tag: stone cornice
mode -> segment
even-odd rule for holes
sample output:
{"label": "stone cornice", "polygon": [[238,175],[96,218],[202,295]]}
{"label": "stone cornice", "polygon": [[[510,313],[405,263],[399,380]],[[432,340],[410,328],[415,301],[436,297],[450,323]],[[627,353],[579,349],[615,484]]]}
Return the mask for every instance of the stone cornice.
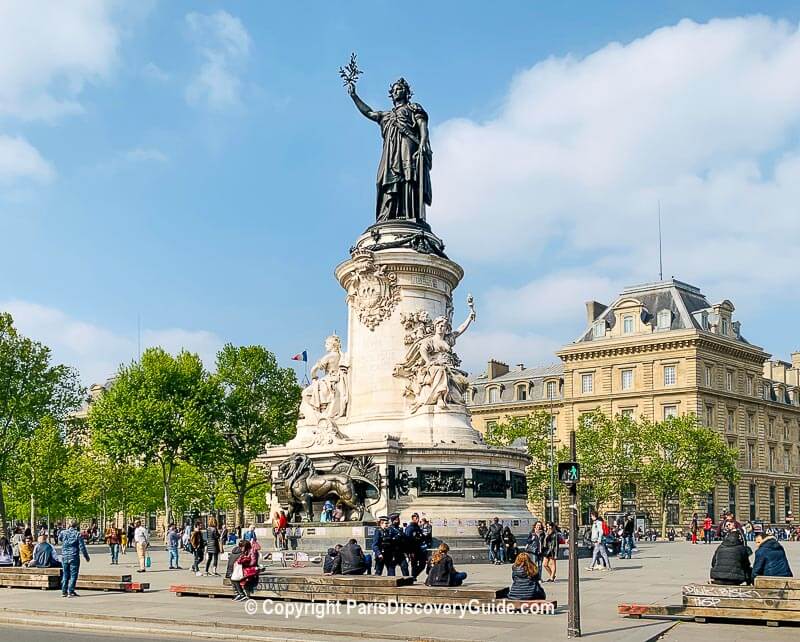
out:
{"label": "stone cornice", "polygon": [[768,355],[759,348],[751,346],[738,345],[726,340],[716,341],[697,332],[692,332],[674,336],[664,335],[643,337],[641,341],[633,342],[629,339],[624,342],[590,341],[567,345],[556,354],[566,363],[620,356],[672,351],[684,349],[706,349],[719,354],[723,354],[761,366]]}

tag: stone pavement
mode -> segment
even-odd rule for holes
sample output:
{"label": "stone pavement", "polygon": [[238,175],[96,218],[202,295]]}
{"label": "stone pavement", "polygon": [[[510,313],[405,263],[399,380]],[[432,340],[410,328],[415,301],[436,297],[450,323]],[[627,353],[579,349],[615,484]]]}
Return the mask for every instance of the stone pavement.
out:
{"label": "stone pavement", "polygon": [[[566,562],[559,562],[559,580],[554,584],[545,584],[549,597],[557,600],[560,607],[557,615],[481,614],[455,614],[367,615],[343,612],[318,619],[309,614],[295,619],[261,612],[248,616],[244,605],[221,599],[177,597],[167,590],[171,583],[221,583],[220,577],[196,577],[189,570],[167,571],[166,552],[157,549],[153,554],[153,569],[143,574],[133,572],[134,579],[151,582],[151,591],[144,594],[122,594],[84,591],[79,599],[62,599],[59,592],[18,589],[0,589],[0,621],[9,624],[45,624],[61,627],[79,626],[87,630],[186,636],[190,634],[218,639],[318,640],[485,640],[566,639]],[[671,621],[623,619],[615,613],[618,602],[679,604],[682,584],[705,581],[715,546],[693,545],[682,542],[643,544],[633,560],[611,560],[615,570],[607,572],[581,570],[582,635],[596,640],[643,641],[654,639],[675,625]],[[762,626],[681,624],[670,632],[666,640],[686,640],[711,633],[734,640],[785,640],[785,631]],[[510,576],[510,566],[466,565],[458,567],[469,572],[468,584],[507,586]],[[82,565],[82,571],[127,573],[135,570],[135,556],[130,552],[121,558],[120,566],[110,566],[104,547],[92,547],[92,562]],[[800,569],[800,543],[786,544],[793,569]],[[286,570],[295,573],[320,573],[319,567]],[[182,565],[189,566],[188,556],[182,556]]]}

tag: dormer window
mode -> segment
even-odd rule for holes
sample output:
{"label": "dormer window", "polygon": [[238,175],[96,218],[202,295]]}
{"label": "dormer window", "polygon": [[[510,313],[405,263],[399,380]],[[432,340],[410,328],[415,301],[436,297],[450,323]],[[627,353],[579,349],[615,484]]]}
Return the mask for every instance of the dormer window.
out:
{"label": "dormer window", "polygon": [[594,338],[603,338],[606,332],[606,328],[605,321],[598,321],[593,324],[593,329],[592,333]]}
{"label": "dormer window", "polygon": [[557,395],[557,381],[548,381],[546,385],[546,395],[548,400],[556,399]]}
{"label": "dormer window", "polygon": [[516,401],[523,401],[527,400],[527,385],[518,385],[516,388]]}
{"label": "dormer window", "polygon": [[634,321],[633,316],[628,315],[623,318],[623,334],[629,334],[633,333],[634,329]]}
{"label": "dormer window", "polygon": [[493,387],[488,390],[488,403],[492,404],[498,402],[499,398],[499,388]]}
{"label": "dormer window", "polygon": [[730,335],[730,323],[728,319],[723,317],[721,322],[722,334],[726,336]]}
{"label": "dormer window", "polygon": [[672,312],[666,308],[665,310],[660,310],[657,315],[657,330],[665,330],[671,328],[672,316]]}

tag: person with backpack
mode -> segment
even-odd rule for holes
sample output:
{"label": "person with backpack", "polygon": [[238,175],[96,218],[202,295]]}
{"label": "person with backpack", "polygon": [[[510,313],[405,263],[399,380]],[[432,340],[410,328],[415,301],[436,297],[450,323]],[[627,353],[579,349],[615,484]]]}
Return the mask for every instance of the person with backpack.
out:
{"label": "person with backpack", "polygon": [[197,577],[201,576],[200,565],[202,564],[204,556],[205,542],[202,531],[201,523],[198,520],[195,525],[189,539],[189,544],[194,557],[192,569]]}
{"label": "person with backpack", "polygon": [[[610,530],[607,524],[597,512],[593,510],[590,515],[592,521],[591,538],[593,549],[592,559],[590,565],[586,570],[594,570],[598,567],[607,570],[611,570],[610,562],[606,548],[606,537],[610,534]],[[604,566],[600,567],[599,562],[603,562]]]}

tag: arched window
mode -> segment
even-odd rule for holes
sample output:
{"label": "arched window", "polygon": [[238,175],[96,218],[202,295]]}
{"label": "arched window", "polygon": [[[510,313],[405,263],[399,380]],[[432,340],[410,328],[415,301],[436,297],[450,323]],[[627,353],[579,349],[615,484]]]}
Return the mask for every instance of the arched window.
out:
{"label": "arched window", "polygon": [[499,388],[493,387],[488,389],[488,403],[492,404],[498,402],[499,398]]}
{"label": "arched window", "polygon": [[523,401],[527,400],[527,384],[516,385],[516,401]]}

